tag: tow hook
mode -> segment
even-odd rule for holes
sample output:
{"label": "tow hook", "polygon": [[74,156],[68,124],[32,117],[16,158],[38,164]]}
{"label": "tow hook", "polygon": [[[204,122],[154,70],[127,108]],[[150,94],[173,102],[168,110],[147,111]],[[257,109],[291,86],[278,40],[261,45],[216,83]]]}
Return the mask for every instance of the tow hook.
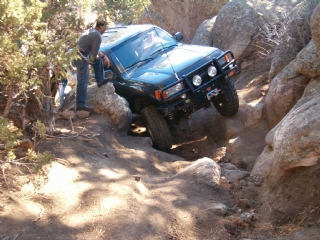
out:
{"label": "tow hook", "polygon": [[216,88],[207,93],[207,99],[210,100],[212,99],[210,98],[217,96],[221,90],[222,89],[218,89]]}

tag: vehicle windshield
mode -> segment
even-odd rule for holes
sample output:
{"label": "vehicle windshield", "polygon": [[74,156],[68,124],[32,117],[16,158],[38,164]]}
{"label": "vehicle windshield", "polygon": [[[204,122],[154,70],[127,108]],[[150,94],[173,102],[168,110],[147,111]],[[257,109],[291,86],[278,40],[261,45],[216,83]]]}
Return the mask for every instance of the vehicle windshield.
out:
{"label": "vehicle windshield", "polygon": [[123,72],[131,67],[136,66],[140,63],[147,62],[147,60],[150,60],[157,55],[156,52],[161,52],[161,50],[177,44],[176,40],[172,36],[166,32],[158,28],[153,28],[149,30],[139,34],[128,40],[118,45],[111,49],[111,51],[116,59],[116,63],[120,71]]}

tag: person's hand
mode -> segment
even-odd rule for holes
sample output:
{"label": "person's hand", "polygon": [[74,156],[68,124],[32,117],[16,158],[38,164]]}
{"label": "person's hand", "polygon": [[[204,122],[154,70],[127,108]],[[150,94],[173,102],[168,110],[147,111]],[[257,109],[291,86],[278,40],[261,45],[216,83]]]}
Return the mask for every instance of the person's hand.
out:
{"label": "person's hand", "polygon": [[98,53],[98,57],[101,58],[105,55],[100,51]]}
{"label": "person's hand", "polygon": [[110,62],[108,58],[105,54],[100,51],[98,53],[99,58],[101,58],[103,62],[103,63],[108,69],[110,66]]}
{"label": "person's hand", "polygon": [[103,60],[104,65],[108,68],[110,67],[110,61],[106,55],[105,58]]}

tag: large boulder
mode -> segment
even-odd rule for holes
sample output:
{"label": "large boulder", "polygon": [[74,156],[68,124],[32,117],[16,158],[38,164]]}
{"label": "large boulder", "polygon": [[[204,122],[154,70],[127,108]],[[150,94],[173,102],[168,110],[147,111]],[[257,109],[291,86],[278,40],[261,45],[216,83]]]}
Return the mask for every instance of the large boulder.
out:
{"label": "large boulder", "polygon": [[209,1],[205,0],[191,1],[182,1],[160,0],[151,0],[151,4],[148,8],[149,14],[145,12],[143,13],[138,22],[139,23],[149,23],[157,25],[168,31],[168,32],[172,34],[176,32],[182,32],[184,36],[185,42],[190,43],[193,37],[196,30],[203,21],[207,19],[211,19],[213,16],[217,15],[222,6],[230,0],[221,0]]}
{"label": "large boulder", "polygon": [[114,87],[112,83],[108,83],[99,88],[95,85],[88,88],[88,100],[87,98],[88,105],[93,106],[96,113],[108,115],[111,119],[113,123],[117,128],[120,131],[128,132],[130,130],[132,119],[132,113],[130,109],[127,101],[122,97],[116,94]]}
{"label": "large boulder", "polygon": [[257,160],[252,170],[252,174],[261,175],[264,179],[261,198],[268,206],[264,209],[271,208],[267,211],[273,219],[277,219],[277,224],[284,224],[295,218],[302,218],[307,217],[302,214],[309,212],[308,218],[309,220],[316,216],[312,212],[319,204],[320,180],[319,176],[320,164],[319,160],[320,148],[320,78],[312,80],[305,89],[303,96],[281,122],[274,128],[270,131],[266,137],[266,148]]}
{"label": "large boulder", "polygon": [[304,89],[306,85],[309,81],[309,79],[314,78],[320,75],[320,63],[316,48],[313,41],[309,41],[311,42],[303,49],[301,51],[293,61],[289,64],[271,81],[269,90],[266,97],[266,107],[268,122],[270,128],[274,127],[291,109],[295,104],[301,97],[303,93]]}
{"label": "large boulder", "polygon": [[297,62],[296,66],[297,72],[298,72],[311,79],[320,76],[320,66],[319,55],[318,57],[316,46],[313,40],[311,40],[309,44],[296,56],[296,62]]}
{"label": "large boulder", "polygon": [[302,0],[298,1],[291,1],[292,3],[288,6],[301,2],[294,6],[292,10],[287,7],[284,11],[282,15],[284,18],[275,17],[273,20],[268,22],[269,27],[269,31],[271,34],[270,39],[265,39],[269,41],[275,43],[275,48],[272,57],[273,60],[271,66],[269,74],[270,79],[274,78],[298,53],[301,49],[307,45],[311,39],[310,24],[310,18],[313,11],[319,2],[319,0]]}
{"label": "large boulder", "polygon": [[213,34],[211,33],[216,20],[216,16],[211,19],[207,20],[206,20],[199,26],[193,38],[191,43],[194,44],[208,46],[212,46],[213,44],[211,36]]}
{"label": "large boulder", "polygon": [[249,55],[253,51],[248,49],[250,45],[253,38],[262,26],[264,22],[257,11],[249,4],[244,0],[234,0],[223,6],[218,15],[215,22],[212,33],[212,38],[213,46],[217,47],[223,50],[231,50],[234,54],[236,59],[240,61],[244,57]]}
{"label": "large boulder", "polygon": [[272,81],[268,92],[265,100],[267,117],[268,122],[270,129],[277,125],[281,120],[291,109],[294,105],[301,97],[303,93],[305,87],[309,80],[307,77],[296,72],[295,64],[291,63],[282,70]]}

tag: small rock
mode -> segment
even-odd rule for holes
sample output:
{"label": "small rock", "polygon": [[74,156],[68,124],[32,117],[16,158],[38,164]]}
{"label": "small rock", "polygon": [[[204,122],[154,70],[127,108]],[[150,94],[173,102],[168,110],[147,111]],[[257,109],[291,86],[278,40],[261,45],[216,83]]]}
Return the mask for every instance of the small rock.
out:
{"label": "small rock", "polygon": [[251,204],[248,199],[244,198],[242,199],[240,199],[237,203],[236,205],[241,208],[251,208]]}
{"label": "small rock", "polygon": [[86,111],[77,111],[76,113],[76,117],[78,118],[85,119],[83,118],[88,118],[90,114],[90,112]]}
{"label": "small rock", "polygon": [[238,170],[225,170],[223,173],[223,175],[227,178],[228,182],[232,183],[236,181],[239,181],[243,179],[248,176],[249,176],[250,173],[246,171]]}
{"label": "small rock", "polygon": [[246,219],[247,217],[247,213],[242,213],[240,216],[241,219]]}
{"label": "small rock", "polygon": [[140,180],[141,182],[141,175],[133,175],[134,179],[139,182]]}
{"label": "small rock", "polygon": [[252,221],[254,217],[254,213],[248,213],[247,216],[247,220],[248,218],[251,222]]}
{"label": "small rock", "polygon": [[248,181],[242,180],[240,182],[241,186],[247,186],[248,185],[247,182]]}
{"label": "small rock", "polygon": [[219,183],[222,184],[227,184],[228,182],[226,178],[227,177],[222,176],[220,179]]}
{"label": "small rock", "polygon": [[61,118],[68,120],[70,119],[74,119],[75,117],[74,111],[72,111],[65,109],[67,110],[65,110],[59,114]]}
{"label": "small rock", "polygon": [[220,163],[222,170],[239,170],[238,167],[231,163],[227,163],[229,162],[225,163],[221,163],[221,165]]}
{"label": "small rock", "polygon": [[217,215],[218,215],[222,216],[226,214],[228,209],[227,206],[221,203],[214,203],[212,207],[206,210],[210,210],[213,213]]}

